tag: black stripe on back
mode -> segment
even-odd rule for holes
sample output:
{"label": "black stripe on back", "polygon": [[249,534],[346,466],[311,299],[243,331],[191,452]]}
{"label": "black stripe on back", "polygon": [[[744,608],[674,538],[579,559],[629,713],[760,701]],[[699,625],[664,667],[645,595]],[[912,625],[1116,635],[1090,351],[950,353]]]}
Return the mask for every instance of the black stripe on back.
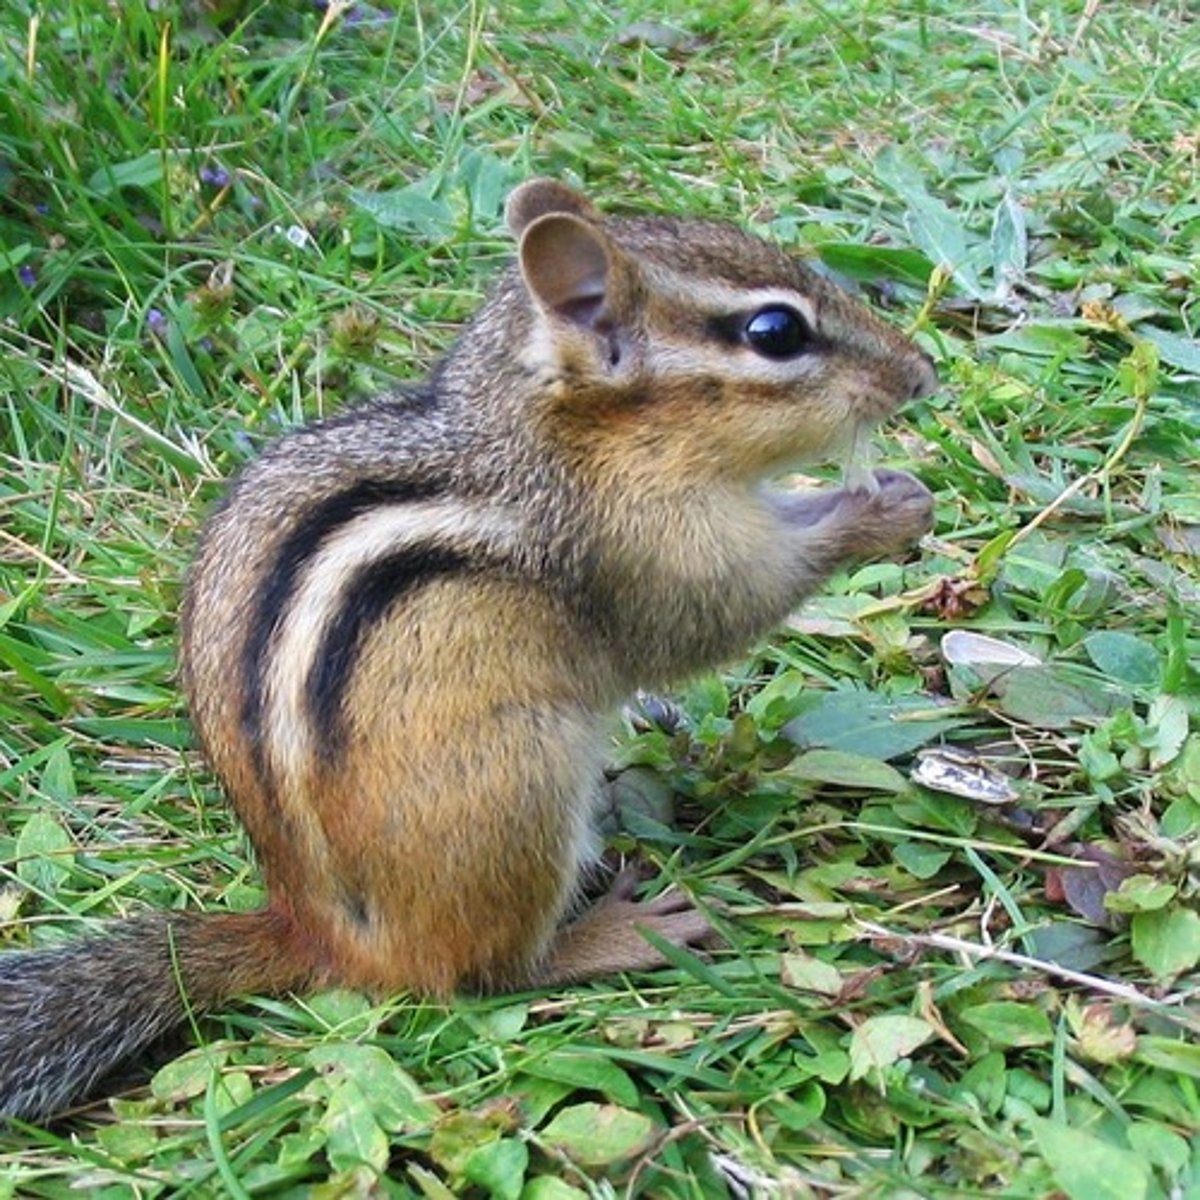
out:
{"label": "black stripe on back", "polygon": [[432,543],[417,544],[373,561],[357,571],[345,587],[341,606],[325,628],[306,682],[306,697],[321,758],[334,759],[345,744],[343,701],[359,655],[372,628],[385,617],[389,609],[407,595],[438,578],[482,567],[484,562],[459,549]]}
{"label": "black stripe on back", "polygon": [[429,499],[445,489],[435,481],[368,480],[327,497],[304,514],[281,542],[273,564],[261,581],[252,605],[251,630],[243,651],[244,692],[241,716],[243,731],[250,745],[253,762],[259,778],[266,782],[267,770],[262,734],[264,687],[271,647],[296,590],[303,568],[339,529],[375,507]]}

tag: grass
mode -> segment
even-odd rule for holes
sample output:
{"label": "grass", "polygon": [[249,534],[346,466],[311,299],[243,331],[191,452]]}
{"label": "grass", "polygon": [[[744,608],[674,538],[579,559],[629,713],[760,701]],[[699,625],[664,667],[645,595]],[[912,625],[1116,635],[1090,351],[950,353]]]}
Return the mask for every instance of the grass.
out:
{"label": "grass", "polygon": [[[244,840],[190,746],[172,668],[179,588],[199,520],[227,477],[276,431],[427,368],[508,251],[498,217],[507,187],[533,172],[580,179],[607,206],[734,217],[814,253],[919,332],[946,384],[883,435],[884,456],[919,473],[938,493],[938,531],[911,561],[847,571],[755,657],[624,724],[612,761],[624,826],[613,843],[727,912],[728,950],[643,977],[445,1006],[340,993],[248,1003],[199,1023],[193,1042],[153,1075],[51,1127],[0,1131],[0,1195],[575,1196],[1200,1196],[1197,857],[1200,846],[1200,353],[1195,299],[1200,248],[1200,26],[1186,1],[1130,5],[901,2],[478,5],[106,5],[82,0],[0,12],[0,788],[0,938],[7,946],[46,945],[142,907],[248,908],[261,893]],[[965,770],[1017,798],[997,806],[912,782],[914,768],[935,784]],[[967,631],[1037,656],[999,676]]]}

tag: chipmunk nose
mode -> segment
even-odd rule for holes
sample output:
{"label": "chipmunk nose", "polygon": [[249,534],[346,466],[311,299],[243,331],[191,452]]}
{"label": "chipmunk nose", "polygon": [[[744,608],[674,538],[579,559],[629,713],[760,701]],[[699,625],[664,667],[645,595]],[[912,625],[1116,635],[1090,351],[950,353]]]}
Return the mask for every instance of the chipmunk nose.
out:
{"label": "chipmunk nose", "polygon": [[918,349],[913,366],[910,399],[919,399],[929,395],[937,390],[939,380],[934,362],[930,355]]}

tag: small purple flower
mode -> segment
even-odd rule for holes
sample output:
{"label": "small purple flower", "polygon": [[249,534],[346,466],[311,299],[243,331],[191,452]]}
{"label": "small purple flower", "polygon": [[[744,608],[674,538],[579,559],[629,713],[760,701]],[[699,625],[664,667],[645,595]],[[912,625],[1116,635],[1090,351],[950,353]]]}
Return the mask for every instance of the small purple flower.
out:
{"label": "small purple flower", "polygon": [[39,202],[34,205],[34,211],[41,216],[47,216],[50,212],[50,207],[49,202]]}
{"label": "small purple flower", "polygon": [[223,167],[217,164],[206,164],[199,170],[199,179],[203,185],[215,188],[224,188],[230,183],[231,177],[229,172]]}
{"label": "small purple flower", "polygon": [[210,336],[204,336],[199,339],[198,345],[201,350],[211,355],[215,349],[215,342]]}
{"label": "small purple flower", "polygon": [[32,288],[37,283],[37,274],[33,267],[28,264],[23,264],[18,269],[18,278],[23,285],[28,288]]}
{"label": "small purple flower", "polygon": [[158,337],[164,337],[167,331],[168,321],[164,313],[157,308],[153,307],[146,312],[146,324],[152,334]]}

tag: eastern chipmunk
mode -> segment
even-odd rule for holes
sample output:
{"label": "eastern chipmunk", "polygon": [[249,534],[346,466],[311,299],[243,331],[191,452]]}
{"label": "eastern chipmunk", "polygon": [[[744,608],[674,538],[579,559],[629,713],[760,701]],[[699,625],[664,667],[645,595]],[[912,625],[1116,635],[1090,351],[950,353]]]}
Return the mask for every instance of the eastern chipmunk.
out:
{"label": "eastern chipmunk", "polygon": [[267,883],[269,905],[259,913],[160,913],[117,923],[110,934],[49,950],[0,955],[0,1114],[38,1119],[84,1095],[117,1063],[185,1018],[240,994],[335,985],[432,994],[551,985],[662,963],[638,925],[682,946],[709,936],[707,919],[677,894],[638,904],[626,886],[574,917],[580,878],[597,854],[590,823],[609,716],[634,688],[675,680],[742,654],[843,560],[903,550],[930,526],[931,495],[904,473],[877,470],[867,485],[796,495],[771,491],[766,481],[789,465],[826,454],[936,383],[927,355],[815,272],[774,246],[718,222],[602,216],[585,197],[557,182],[536,179],[516,189],[506,209],[519,256],[427,382],[285,435],[237,477],[204,531],[182,612],[182,676],[200,741],[248,831]]}

